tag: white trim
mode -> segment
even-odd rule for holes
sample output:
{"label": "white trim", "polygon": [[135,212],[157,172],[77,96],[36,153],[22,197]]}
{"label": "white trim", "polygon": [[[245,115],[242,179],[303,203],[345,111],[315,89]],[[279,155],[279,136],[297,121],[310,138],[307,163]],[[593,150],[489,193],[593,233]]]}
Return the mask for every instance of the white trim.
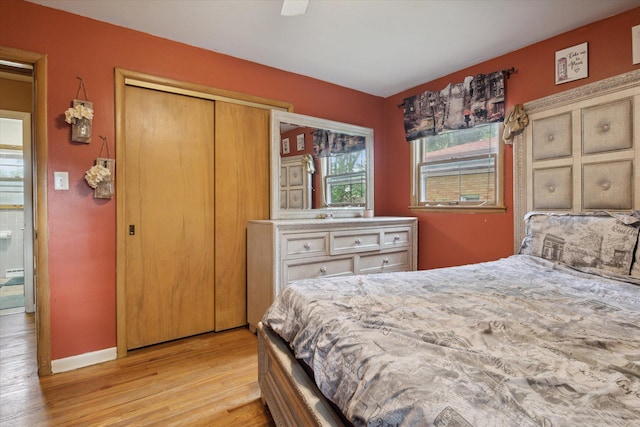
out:
{"label": "white trim", "polygon": [[117,356],[117,348],[115,347],[82,354],[65,358],[53,360],[51,362],[51,369],[54,374],[73,370],[84,367],[109,361],[116,360]]}

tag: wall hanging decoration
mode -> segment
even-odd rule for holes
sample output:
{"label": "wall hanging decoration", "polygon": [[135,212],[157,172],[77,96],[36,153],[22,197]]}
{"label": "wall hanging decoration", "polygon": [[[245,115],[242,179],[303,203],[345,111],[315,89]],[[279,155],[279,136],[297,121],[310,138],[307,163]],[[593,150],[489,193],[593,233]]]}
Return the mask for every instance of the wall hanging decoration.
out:
{"label": "wall hanging decoration", "polygon": [[[78,77],[79,81],[80,81],[76,97],[73,101],[73,106],[65,111],[65,121],[72,125],[72,133],[71,140],[74,142],[90,143],[91,139],[93,112],[93,103],[87,100],[87,92],[82,77]],[[84,100],[79,98],[82,89],[84,96]]]}
{"label": "wall hanging decoration", "polygon": [[112,198],[114,193],[115,160],[108,158],[110,155],[107,138],[103,136],[99,136],[103,141],[100,153],[101,157],[106,147],[107,158],[99,157],[96,160],[96,164],[89,169],[85,175],[85,179],[90,187],[94,188],[94,198]]}
{"label": "wall hanging decoration", "polygon": [[555,85],[589,77],[588,76],[588,43],[587,42],[555,52]]}
{"label": "wall hanging decoration", "polygon": [[300,134],[296,136],[297,146],[297,151],[304,151],[305,149],[305,136],[304,134]]}
{"label": "wall hanging decoration", "polygon": [[524,131],[529,122],[528,116],[522,104],[515,104],[511,109],[507,115],[504,122],[503,137],[503,141],[507,144],[512,144],[514,137]]}
{"label": "wall hanging decoration", "polygon": [[306,154],[302,155],[301,160],[303,167],[306,172],[310,174],[314,174],[315,172],[315,167],[313,158],[311,154]]}
{"label": "wall hanging decoration", "polygon": [[282,140],[282,154],[289,154],[290,152],[290,147],[289,138],[285,138],[283,139]]}

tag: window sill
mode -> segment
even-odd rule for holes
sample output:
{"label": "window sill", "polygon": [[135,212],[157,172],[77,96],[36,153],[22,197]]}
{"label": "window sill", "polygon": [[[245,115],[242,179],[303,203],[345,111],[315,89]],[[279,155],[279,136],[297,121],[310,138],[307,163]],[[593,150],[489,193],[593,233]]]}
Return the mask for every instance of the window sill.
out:
{"label": "window sill", "polygon": [[446,206],[442,206],[409,206],[410,211],[421,212],[435,212],[458,213],[481,213],[485,214],[492,213],[506,213],[506,206],[452,206],[450,205]]}

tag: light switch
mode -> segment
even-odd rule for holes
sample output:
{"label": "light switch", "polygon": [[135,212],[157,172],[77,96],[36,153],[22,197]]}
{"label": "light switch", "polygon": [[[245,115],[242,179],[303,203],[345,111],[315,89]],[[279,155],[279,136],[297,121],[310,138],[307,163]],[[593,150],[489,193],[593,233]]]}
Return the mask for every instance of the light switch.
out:
{"label": "light switch", "polygon": [[57,190],[69,190],[69,183],[68,172],[54,172],[54,189]]}

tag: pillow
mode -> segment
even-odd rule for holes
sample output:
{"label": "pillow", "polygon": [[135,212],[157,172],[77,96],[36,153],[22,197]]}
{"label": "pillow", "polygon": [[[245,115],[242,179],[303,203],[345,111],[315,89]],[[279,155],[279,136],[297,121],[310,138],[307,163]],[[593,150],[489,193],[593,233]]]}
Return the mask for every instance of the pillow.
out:
{"label": "pillow", "polygon": [[639,233],[640,217],[634,217],[637,211],[629,215],[603,212],[583,214],[554,214],[533,212],[525,215],[525,230],[526,234],[519,253],[540,257],[580,269],[593,269],[626,276],[631,274],[634,253]]}

